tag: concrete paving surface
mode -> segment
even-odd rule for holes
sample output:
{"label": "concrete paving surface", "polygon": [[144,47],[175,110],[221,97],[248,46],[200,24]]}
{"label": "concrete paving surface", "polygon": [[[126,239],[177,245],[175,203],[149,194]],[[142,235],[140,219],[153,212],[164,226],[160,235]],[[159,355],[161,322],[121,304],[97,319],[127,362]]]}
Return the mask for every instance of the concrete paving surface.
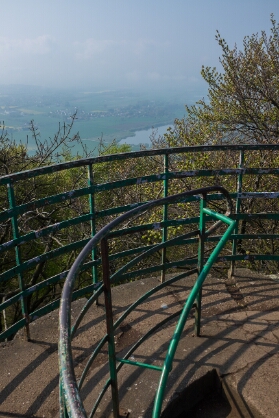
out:
{"label": "concrete paving surface", "polygon": [[[278,383],[279,367],[279,281],[276,276],[264,276],[246,269],[238,269],[230,280],[219,275],[209,277],[203,287],[203,298],[201,337],[194,337],[194,320],[191,316],[186,324],[176,355],[165,393],[162,416],[176,418],[188,417],[249,418],[254,417],[279,418],[279,388]],[[18,333],[14,340],[1,344],[0,374],[1,378],[0,417],[59,417],[58,392],[58,358],[57,354],[58,320],[56,311],[30,324],[32,342],[25,341],[23,331]],[[168,287],[152,296],[127,317],[115,335],[117,356],[121,357],[128,349],[156,323],[181,309],[194,282],[195,277],[189,277]],[[124,364],[118,375],[121,414],[133,418],[151,418],[155,392],[158,386],[160,372]],[[81,324],[73,341],[73,352],[76,376],[78,380],[92,351],[105,332],[103,301],[101,298],[99,306],[92,306]],[[141,345],[132,355],[132,360],[161,366],[176,323],[174,320],[161,328]],[[106,345],[92,365],[82,387],[81,394],[88,415],[108,376],[107,351]],[[158,278],[149,278],[113,288],[114,314],[116,318],[135,300],[158,283]],[[111,416],[111,393],[109,388],[97,409],[97,418]],[[73,303],[72,321],[76,316],[86,300],[82,299]],[[219,392],[228,403],[224,406],[216,397]],[[194,414],[193,407],[199,411]]]}

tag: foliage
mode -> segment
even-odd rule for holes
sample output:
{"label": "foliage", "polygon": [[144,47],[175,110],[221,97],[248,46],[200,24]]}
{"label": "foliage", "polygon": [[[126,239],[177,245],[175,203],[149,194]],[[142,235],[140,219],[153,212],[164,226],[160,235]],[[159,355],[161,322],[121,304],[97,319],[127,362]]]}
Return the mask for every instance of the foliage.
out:
{"label": "foliage", "polygon": [[[242,51],[236,45],[231,49],[217,30],[216,40],[221,48],[222,53],[219,61],[223,69],[220,73],[216,68],[202,66],[201,74],[208,86],[208,95],[193,106],[186,106],[187,115],[182,119],[176,119],[173,128],[169,128],[167,133],[160,137],[153,136],[153,146],[157,148],[166,147],[247,143],[252,144],[278,143],[279,135],[279,26],[271,14],[271,24],[270,35],[263,31],[244,38]],[[237,168],[238,162],[238,157],[235,153],[227,152],[224,160],[217,154],[204,152],[193,154],[187,154],[187,158],[182,156],[174,161],[171,170],[191,170],[217,168]],[[270,191],[277,191],[277,181],[276,176],[264,176],[259,174],[247,176],[243,185],[243,191],[251,192]],[[267,168],[278,167],[279,158],[277,152],[261,151],[248,154],[243,165],[249,167]],[[274,200],[266,201],[252,198],[241,201],[241,213],[279,212],[278,202]],[[244,221],[240,222],[239,229],[241,233],[256,231],[260,233],[278,233],[277,221],[270,221],[268,226],[262,220],[250,222]],[[204,177],[189,177],[177,182],[177,190],[193,189],[208,184]],[[220,184],[232,192],[236,187],[236,178],[231,176],[220,176],[213,178],[206,178],[213,184]],[[239,253],[262,253],[262,244],[238,241],[238,249]],[[271,248],[270,253],[275,254],[278,249],[276,242],[272,242]]]}
{"label": "foliage", "polygon": [[[37,148],[32,154],[27,152],[27,144],[17,144],[11,141],[3,127],[0,139],[0,159],[1,175],[28,170],[42,166],[91,156],[84,147],[82,156],[75,156],[71,154],[71,145],[80,140],[78,133],[71,135],[76,115],[73,115],[71,123],[59,128],[54,137],[47,140],[42,140],[32,121],[30,126]],[[14,186],[14,193],[16,197],[16,204],[21,205],[43,198],[74,190],[80,189],[88,186],[88,174],[85,166],[43,175],[17,182]],[[18,229],[18,236],[23,237],[29,234],[77,217],[89,213],[90,208],[88,195],[73,199],[66,199],[60,203],[46,204],[42,207],[29,210],[18,217],[17,221]],[[89,221],[55,230],[49,234],[29,241],[20,246],[20,255],[22,263],[46,253],[64,248],[74,243],[87,239],[91,236],[91,225]],[[35,267],[24,272],[24,288],[27,289],[70,268],[73,261],[79,253],[81,247],[63,252],[58,258],[51,258],[47,260],[38,261]],[[60,296],[63,281],[61,280],[33,293],[26,301],[26,309],[30,312],[56,299]],[[94,183],[105,183],[118,176],[123,177],[131,175],[122,167],[111,164],[108,171],[108,165],[96,164],[94,168]],[[0,282],[0,296],[3,302],[19,292],[18,277],[6,282]],[[0,273],[7,271],[15,266],[15,251],[13,247],[1,254]],[[99,150],[99,155],[131,151],[128,145],[118,146],[115,142],[107,146],[100,139]],[[20,303],[17,303],[4,311],[4,322],[6,326],[15,322],[21,317]],[[115,193],[96,193],[96,205],[100,210],[110,207],[115,201]],[[0,245],[14,238],[12,223],[10,219],[0,224]],[[76,284],[77,288],[92,283],[91,272],[81,274]],[[8,209],[9,205],[6,188],[1,186],[0,193],[2,210]],[[97,229],[101,228],[107,220],[102,219],[97,224]],[[129,195],[126,200],[119,196],[121,203],[125,201],[129,202]]]}
{"label": "foliage", "polygon": [[[72,134],[76,114],[74,114],[69,124],[59,125],[58,129],[54,136],[46,140],[42,140],[33,122],[30,123],[30,130],[36,145],[36,149],[28,153],[28,136],[26,142],[18,144],[11,140],[7,134],[3,123],[0,138],[0,175],[5,175],[56,163],[74,158],[71,153],[72,144],[80,142],[79,133]],[[76,189],[84,185],[84,174],[82,170],[74,169],[62,172],[17,182],[14,186],[14,190],[17,205],[25,204],[47,196],[51,196],[64,191]],[[63,203],[30,210],[18,217],[18,236],[22,236],[55,224],[65,219],[77,216],[84,209],[80,201],[68,201]],[[77,239],[88,235],[88,227],[81,227],[61,231],[42,238],[31,241],[20,247],[20,254],[22,262],[70,243]],[[54,260],[39,262],[35,267],[24,274],[25,289],[32,286],[56,274],[69,267],[74,256],[73,252],[61,259],[59,264]],[[60,291],[59,286],[51,285],[27,298],[27,307],[29,312],[46,303],[56,298]],[[15,278],[6,282],[0,282],[0,295],[3,301],[18,293],[18,280]],[[15,251],[12,249],[1,254],[0,273],[8,270],[15,266]],[[13,239],[13,231],[11,219],[0,223],[0,245]],[[5,314],[5,320],[13,324],[20,316],[19,303],[13,309],[9,308]],[[0,192],[1,210],[9,209],[9,204],[6,189],[2,186]],[[84,154],[88,156],[87,152],[84,148]]]}
{"label": "foliage", "polygon": [[233,142],[250,143],[270,143],[278,141],[279,133],[279,26],[271,14],[271,24],[270,37],[262,30],[261,35],[255,34],[244,38],[242,51],[236,45],[230,49],[227,43],[217,30],[216,39],[222,51],[220,61],[223,71],[219,72],[214,68],[202,66],[201,75],[208,85],[208,97],[199,101],[195,106],[186,106],[187,115],[184,119],[175,121],[175,128],[168,133],[164,138],[169,146],[182,145],[197,145]]}

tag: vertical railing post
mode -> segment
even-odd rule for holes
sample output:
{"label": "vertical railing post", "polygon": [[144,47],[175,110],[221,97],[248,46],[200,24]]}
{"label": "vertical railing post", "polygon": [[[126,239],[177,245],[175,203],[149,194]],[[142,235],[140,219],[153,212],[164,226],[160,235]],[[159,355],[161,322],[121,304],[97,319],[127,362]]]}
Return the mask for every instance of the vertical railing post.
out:
{"label": "vertical railing post", "polygon": [[[205,215],[203,210],[206,206],[206,202],[207,196],[202,194],[200,201],[200,211],[199,234],[198,257],[198,274],[200,274],[203,268],[204,260],[204,255],[205,233]],[[202,287],[197,295],[195,305],[195,335],[198,336],[200,335],[201,307],[202,299]]]}
{"label": "vertical railing post", "polygon": [[113,319],[111,291],[109,269],[109,262],[108,255],[109,257],[108,243],[106,238],[103,238],[101,242],[101,247],[102,267],[103,273],[104,293],[106,313],[106,320],[108,340],[109,370],[110,368],[110,379],[112,395],[113,411],[113,418],[119,418],[119,401],[117,379],[116,363],[115,348],[114,338]]}
{"label": "vertical railing post", "polygon": [[[22,297],[21,300],[21,308],[22,314],[25,319],[25,323],[26,335],[28,341],[30,341],[29,317],[28,312],[26,297]],[[7,188],[9,205],[9,209],[14,209],[16,205],[14,193],[13,183],[11,182],[7,184]],[[19,238],[19,232],[17,219],[17,215],[13,213],[12,219],[11,217],[12,226],[13,240]],[[22,263],[21,260],[20,250],[18,246],[15,246],[15,251],[16,265],[20,267]],[[18,272],[18,278],[19,288],[22,293],[25,289],[25,286],[23,276],[21,272]]]}
{"label": "vertical railing post", "polygon": [[[94,193],[90,192],[89,197],[89,208],[91,216],[90,227],[91,225],[91,234],[92,238],[95,235],[96,231],[95,210],[95,204]],[[92,164],[88,164],[88,186],[93,188],[94,184],[94,176],[92,166]],[[94,284],[98,282],[97,271],[97,267],[95,264],[92,268],[92,274],[93,282]],[[93,248],[91,255],[93,261],[96,260],[96,248]]]}
{"label": "vertical railing post", "polygon": [[[239,195],[242,191],[243,171],[241,170],[239,174],[238,173],[237,189],[236,208],[236,212],[235,210],[236,216],[240,213],[240,211],[241,200],[239,196]],[[243,168],[244,164],[244,150],[240,150],[239,163],[239,168],[241,169]],[[230,268],[228,273],[228,277],[230,278],[234,275],[235,261],[236,260],[232,260]],[[234,238],[232,244],[232,256],[236,255],[237,251],[237,239]],[[238,235],[238,231],[239,221],[240,220],[236,219],[234,234]]]}
{"label": "vertical railing post", "polygon": [[[169,162],[169,155],[165,153],[164,158],[164,197],[168,197],[168,182]],[[166,262],[166,248],[165,246],[162,250],[162,255],[161,259],[163,267],[161,271],[161,282],[165,282],[165,268],[164,266]],[[168,206],[166,203],[163,207],[163,222],[166,222],[168,218]],[[165,243],[167,240],[167,226],[163,226],[162,233],[162,243]]]}

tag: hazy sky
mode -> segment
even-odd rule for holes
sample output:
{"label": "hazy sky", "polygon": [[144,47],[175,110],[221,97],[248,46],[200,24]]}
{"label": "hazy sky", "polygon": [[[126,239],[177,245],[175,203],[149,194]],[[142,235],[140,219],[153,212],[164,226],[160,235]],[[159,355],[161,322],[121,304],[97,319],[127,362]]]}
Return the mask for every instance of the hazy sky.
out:
{"label": "hazy sky", "polygon": [[218,59],[221,53],[215,38],[217,28],[232,48],[235,42],[240,48],[244,36],[263,30],[270,32],[270,14],[274,12],[275,18],[279,22],[279,0],[78,0],[1,0],[0,50],[1,54],[0,84],[16,83],[58,87],[112,88],[138,86],[197,86],[201,84],[200,70],[202,65],[218,66]]}

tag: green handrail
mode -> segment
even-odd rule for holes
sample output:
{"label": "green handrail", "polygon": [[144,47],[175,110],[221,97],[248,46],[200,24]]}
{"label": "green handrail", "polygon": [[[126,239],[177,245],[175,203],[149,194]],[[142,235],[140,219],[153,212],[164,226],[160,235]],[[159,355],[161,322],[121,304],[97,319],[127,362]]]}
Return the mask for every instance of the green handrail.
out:
{"label": "green handrail", "polygon": [[[106,389],[111,385],[114,417],[119,417],[117,373],[120,367],[117,363],[135,365],[155,370],[162,370],[164,378],[160,387],[163,394],[166,376],[166,369],[169,373],[172,358],[174,345],[172,340],[170,353],[167,357],[163,368],[128,360],[126,356],[121,359],[116,357],[115,353],[114,332],[116,328],[120,323],[135,307],[149,296],[150,292],[134,304],[132,308],[128,309],[114,325],[113,321],[111,287],[111,283],[115,283],[122,278],[124,273],[139,261],[157,250],[168,246],[168,241],[157,245],[147,250],[125,265],[116,273],[110,277],[109,272],[109,261],[107,240],[111,231],[132,217],[157,206],[164,206],[184,201],[186,197],[193,196],[201,194],[204,201],[207,197],[208,193],[218,191],[227,199],[227,211],[225,216],[208,209],[202,207],[200,217],[207,215],[208,218],[218,220],[202,237],[203,241],[224,222],[230,225],[223,237],[217,245],[215,250],[204,266],[198,280],[197,285],[193,294],[195,299],[209,270],[227,241],[235,225],[235,221],[228,218],[231,212],[232,204],[229,194],[225,189],[219,186],[214,186],[191,191],[149,202],[122,215],[107,225],[94,236],[78,256],[69,273],[63,289],[62,302],[60,309],[60,326],[59,353],[61,388],[61,395],[68,414],[72,417],[86,417],[79,391],[89,368],[98,353],[106,341],[108,345],[110,376],[94,406],[90,416],[92,416]],[[70,341],[73,336],[73,332],[78,328],[75,324],[71,336],[69,332],[71,325],[69,312],[74,282],[85,259],[92,250],[101,241],[103,277],[103,284],[89,302],[76,322],[80,323],[81,319],[88,308],[98,296],[100,292],[104,292],[106,312],[107,334],[101,341],[85,367],[85,371],[82,375],[79,385],[77,385],[73,368],[73,362],[70,357],[71,349]],[[156,287],[156,291],[170,283],[167,281]],[[183,236],[201,235],[198,230]],[[177,237],[170,240],[171,245],[177,241]],[[156,403],[157,409],[161,399],[162,393]],[[184,317],[179,320],[180,328]],[[176,277],[170,281],[178,280]],[[200,322],[200,316],[196,319]]]}
{"label": "green handrail", "polygon": [[[229,218],[205,208],[203,209],[203,213],[208,215],[225,223],[229,226],[218,243],[202,269],[186,301],[172,337],[164,363],[155,399],[152,417],[157,418],[160,416],[163,400],[164,392],[166,387],[168,376],[172,368],[173,359],[184,328],[190,312],[197,296],[200,291],[205,280],[212,266],[223,248],[229,239],[235,227],[236,222]],[[201,212],[201,218],[203,215]]]}

